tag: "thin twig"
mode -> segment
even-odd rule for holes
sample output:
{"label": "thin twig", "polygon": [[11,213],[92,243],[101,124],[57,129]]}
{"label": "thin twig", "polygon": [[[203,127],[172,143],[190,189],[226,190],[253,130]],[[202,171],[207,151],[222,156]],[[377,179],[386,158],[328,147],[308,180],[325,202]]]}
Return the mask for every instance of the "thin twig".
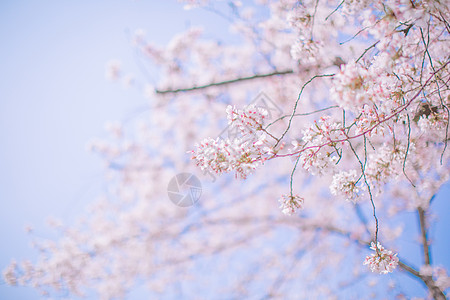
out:
{"label": "thin twig", "polygon": [[346,0],[344,0],[328,15],[325,19],[325,21],[327,21],[329,17],[335,13],[343,4],[345,1]]}
{"label": "thin twig", "polygon": [[[297,116],[307,116],[318,113],[318,112],[322,112],[331,109],[340,107],[338,105],[334,105],[326,108],[320,109],[310,112],[304,113],[294,114],[295,118]],[[278,118],[272,122],[267,125],[266,128],[266,129],[270,126],[279,121],[291,116],[292,115],[285,115]]]}
{"label": "thin twig", "polygon": [[372,48],[373,48],[380,42],[379,40],[367,48],[365,50],[361,55],[356,61],[357,64],[359,61],[367,52],[368,51]]}
{"label": "thin twig", "polygon": [[[360,164],[363,177],[368,190],[369,195],[370,199],[373,209],[373,216],[375,220],[376,225],[375,232],[375,245],[378,245],[378,235],[379,226],[378,219],[376,215],[376,208],[374,203],[372,194],[371,189],[366,177],[365,171],[365,167],[360,160],[358,155],[352,145],[349,139],[347,141],[349,144],[352,151]],[[378,246],[376,248],[377,254],[378,252]]]}
{"label": "thin twig", "polygon": [[322,75],[316,75],[314,76],[310,79],[303,85],[296,101],[291,115],[289,121],[288,125],[286,129],[278,141],[273,148],[275,148],[283,138],[289,130],[291,125],[292,120],[296,112],[297,107],[301,96],[305,87],[310,83],[316,78],[325,77],[331,77],[335,75],[336,74],[324,74]]}
{"label": "thin twig", "polygon": [[383,20],[383,18],[378,20],[372,25],[370,25],[365,27],[361,29],[349,39],[343,42],[338,43],[341,45],[342,45],[353,40],[354,39],[361,33],[366,30],[376,25],[382,20]]}
{"label": "thin twig", "polygon": [[317,10],[317,8],[319,0],[316,0],[315,6],[314,8],[314,12],[312,17],[311,26],[311,41],[313,41],[313,35],[314,23]]}
{"label": "thin twig", "polygon": [[299,160],[301,155],[299,154],[296,160],[296,162],[293,169],[291,173],[290,180],[290,196],[293,197],[294,197],[293,194],[293,186],[292,188],[293,182],[293,177],[297,167],[298,163]]}
{"label": "thin twig", "polygon": [[406,173],[405,166],[406,168],[406,162],[409,151],[410,146],[411,128],[410,119],[409,114],[407,114],[408,126],[407,144],[407,146],[404,159],[403,162],[403,173],[408,180],[411,184],[414,188],[415,187],[414,183],[412,181],[408,176]]}
{"label": "thin twig", "polygon": [[[444,148],[441,154],[440,160],[441,166],[443,163],[443,156],[447,148],[448,144],[448,138],[449,126],[450,114],[449,110],[445,104],[444,103],[440,92],[440,88],[437,78],[435,81],[439,98],[440,98],[441,106],[447,110],[447,116],[448,118],[446,127],[446,131],[444,141]],[[430,65],[433,71],[436,73],[431,56],[428,49],[430,43],[429,24],[430,26],[429,21],[428,24],[428,29],[427,42],[425,42],[425,38],[424,37],[422,28],[420,28],[420,29],[422,40],[425,46],[425,50],[424,55],[426,53],[430,62]]]}

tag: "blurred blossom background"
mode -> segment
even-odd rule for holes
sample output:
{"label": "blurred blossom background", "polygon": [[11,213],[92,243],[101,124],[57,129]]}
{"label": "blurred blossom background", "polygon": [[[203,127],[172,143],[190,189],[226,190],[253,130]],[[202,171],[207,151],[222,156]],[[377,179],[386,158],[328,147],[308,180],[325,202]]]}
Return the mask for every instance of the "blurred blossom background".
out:
{"label": "blurred blossom background", "polygon": [[[5,267],[13,260],[36,259],[37,253],[31,246],[27,231],[31,229],[36,236],[48,237],[57,236],[47,225],[52,216],[70,225],[85,212],[87,206],[105,191],[104,166],[101,159],[88,151],[87,143],[94,138],[107,136],[105,129],[109,122],[119,121],[125,124],[133,122],[144,115],[148,105],[144,85],[133,88],[127,87],[127,82],[111,82],[115,70],[120,72],[123,65],[129,73],[125,80],[151,81],[151,74],[145,73],[137,62],[131,44],[131,36],[139,29],[145,30],[147,38],[157,44],[166,44],[174,34],[196,25],[204,25],[206,36],[232,40],[226,21],[202,9],[185,11],[183,5],[173,1],[133,1],[129,0],[87,1],[55,1],[3,0],[0,4],[0,168],[0,270]],[[448,184],[435,200],[434,209],[441,212],[442,219],[431,231],[440,247],[434,247],[434,261],[450,268],[450,257],[445,251],[450,244],[448,230],[450,222],[445,212],[449,212],[448,198],[450,194]],[[0,299],[37,299],[41,296],[32,288],[12,287],[0,282]],[[409,224],[405,237],[402,256],[413,261],[421,253],[411,248],[407,238],[416,235],[417,224]],[[417,282],[404,277],[403,288],[424,295],[424,291]],[[129,299],[147,299],[145,292],[136,291],[130,294]]]}
{"label": "blurred blossom background", "polygon": [[[0,175],[0,265],[2,269],[12,260],[35,259],[37,255],[26,232],[27,227],[31,227],[36,236],[51,237],[55,234],[46,224],[51,217],[64,220],[69,224],[82,215],[88,204],[101,194],[104,188],[104,167],[101,159],[87,150],[88,142],[94,138],[107,136],[105,129],[108,122],[131,122],[145,112],[147,100],[138,89],[126,89],[126,83],[108,81],[107,65],[117,61],[134,75],[142,77],[131,46],[130,36],[141,27],[154,42],[164,44],[175,34],[197,23],[206,22],[213,24],[208,31],[223,31],[220,21],[211,22],[213,16],[203,11],[186,11],[175,1],[126,1],[118,0],[96,1],[20,1],[6,0],[0,2],[0,138],[0,164],[2,171]],[[28,288],[6,286],[2,281],[0,288],[0,299],[39,299],[38,292]]]}

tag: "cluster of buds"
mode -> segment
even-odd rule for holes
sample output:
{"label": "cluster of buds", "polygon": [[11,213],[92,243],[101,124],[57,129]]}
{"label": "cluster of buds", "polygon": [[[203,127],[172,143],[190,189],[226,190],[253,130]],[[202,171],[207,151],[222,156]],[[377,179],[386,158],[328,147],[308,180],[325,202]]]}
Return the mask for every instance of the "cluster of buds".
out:
{"label": "cluster of buds", "polygon": [[417,123],[420,128],[422,132],[428,132],[445,131],[447,127],[448,121],[448,113],[440,113],[437,106],[432,106],[427,103],[423,103],[416,114],[415,120],[418,120]]}

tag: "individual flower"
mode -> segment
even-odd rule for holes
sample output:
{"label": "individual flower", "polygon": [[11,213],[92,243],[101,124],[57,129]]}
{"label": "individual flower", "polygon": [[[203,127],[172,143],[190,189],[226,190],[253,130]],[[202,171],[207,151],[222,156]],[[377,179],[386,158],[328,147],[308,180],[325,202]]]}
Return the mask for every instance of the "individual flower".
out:
{"label": "individual flower", "polygon": [[379,243],[377,243],[376,247],[373,241],[370,248],[376,252],[367,257],[362,265],[368,265],[368,266],[372,272],[377,272],[381,274],[385,274],[390,273],[397,267],[399,259],[398,260],[397,253],[394,254],[392,251],[386,249]]}
{"label": "individual flower", "polygon": [[278,201],[280,205],[279,207],[282,211],[283,214],[287,215],[291,215],[295,213],[298,209],[301,209],[304,202],[304,201],[305,200],[297,195],[285,194],[287,195],[282,195],[282,196]]}

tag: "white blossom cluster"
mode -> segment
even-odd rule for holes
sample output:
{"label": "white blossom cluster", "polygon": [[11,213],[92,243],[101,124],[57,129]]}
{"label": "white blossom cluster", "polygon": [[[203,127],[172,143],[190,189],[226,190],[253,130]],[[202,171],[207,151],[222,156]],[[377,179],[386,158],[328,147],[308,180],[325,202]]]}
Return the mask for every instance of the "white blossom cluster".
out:
{"label": "white blossom cluster", "polygon": [[330,172],[334,167],[334,166],[339,159],[338,149],[342,146],[344,140],[346,139],[343,133],[341,124],[334,122],[332,122],[330,117],[325,116],[305,130],[304,129],[302,139],[304,143],[304,149],[300,154],[300,161],[304,169],[308,170],[311,174],[316,175],[316,174],[320,175],[326,172]]}
{"label": "white blossom cluster", "polygon": [[363,264],[368,266],[372,272],[376,272],[381,274],[385,274],[390,273],[397,267],[399,259],[398,260],[397,253],[394,254],[391,250],[386,250],[379,242],[376,246],[372,241],[370,249],[371,249],[377,252],[368,256],[367,256]]}
{"label": "white blossom cluster", "polygon": [[367,88],[367,81],[370,77],[370,74],[368,70],[355,62],[350,62],[344,65],[341,65],[341,71],[335,76],[331,90],[331,98],[341,107],[353,111],[357,108],[362,106],[368,102],[368,96],[366,92]]}
{"label": "white blossom cluster", "polygon": [[[406,153],[406,147],[399,144],[394,147],[393,149],[392,145],[384,145],[378,148],[376,153],[370,155],[365,172],[366,175],[369,181],[376,184],[384,183],[391,179],[395,179],[402,171]],[[415,145],[411,143],[409,147],[409,151],[413,151]]]}
{"label": "white blossom cluster", "polygon": [[196,144],[196,149],[192,151],[192,158],[201,169],[211,171],[217,174],[220,174],[235,171],[237,177],[244,179],[254,170],[260,165],[255,156],[255,149],[251,143],[247,142],[243,142],[239,139],[229,140],[231,139],[222,139],[218,138],[214,139],[210,138],[205,138],[200,144]]}
{"label": "white blossom cluster", "polygon": [[301,209],[304,202],[304,199],[298,196],[299,195],[295,195],[285,194],[287,195],[282,195],[282,196],[279,200],[279,207],[284,215],[293,215],[297,210]]}
{"label": "white blossom cluster", "polygon": [[291,50],[291,56],[295,59],[300,60],[301,58],[303,64],[309,65],[313,65],[317,64],[320,57],[318,54],[321,49],[322,45],[321,44],[303,36],[300,36],[297,40],[295,44],[292,45]]}
{"label": "white blossom cluster", "polygon": [[418,121],[418,125],[422,132],[438,132],[446,130],[448,123],[448,116],[447,114],[437,113],[431,111],[428,115],[421,115]]}
{"label": "white blossom cluster", "polygon": [[272,150],[268,145],[267,136],[263,131],[263,126],[268,114],[266,109],[254,105],[250,105],[241,110],[229,105],[226,110],[230,128],[236,128],[240,131],[241,135],[237,137],[224,139],[218,138],[215,139],[209,138],[204,139],[200,144],[196,144],[196,149],[190,152],[197,164],[203,170],[211,171],[217,174],[227,173],[234,170],[237,177],[244,179],[256,169],[269,156],[273,154]]}
{"label": "white blossom cluster", "polygon": [[262,107],[258,107],[254,104],[248,106],[241,110],[238,109],[234,106],[229,105],[226,110],[228,122],[230,126],[238,128],[243,136],[248,137],[255,138],[256,133],[262,130],[265,121],[268,115],[268,111]]}
{"label": "white blossom cluster", "polygon": [[[112,126],[113,142],[95,141],[90,146],[105,159],[111,184],[104,201],[93,210],[87,221],[64,230],[61,243],[39,243],[40,256],[34,264],[12,263],[3,273],[6,282],[71,293],[93,289],[103,299],[126,298],[125,292],[138,281],[163,294],[152,298],[176,297],[170,288],[189,277],[201,285],[211,272],[193,272],[192,264],[204,263],[208,271],[216,270],[217,264],[207,264],[211,254],[221,252],[215,257],[228,263],[237,253],[253,253],[263,245],[265,254],[254,256],[251,263],[238,265],[255,269],[254,265],[262,272],[251,272],[254,285],[248,285],[250,272],[235,272],[237,285],[220,282],[225,298],[262,298],[266,295],[275,295],[267,286],[268,273],[281,271],[291,261],[295,261],[295,270],[276,292],[276,298],[287,299],[303,288],[318,295],[305,294],[303,299],[332,299],[336,296],[324,276],[322,261],[339,271],[340,264],[361,266],[361,261],[346,250],[326,246],[336,242],[335,233],[339,234],[350,247],[360,247],[356,240],[368,240],[367,225],[362,218],[355,218],[353,205],[334,199],[340,197],[361,204],[361,214],[368,216],[373,213],[368,197],[362,198],[367,183],[376,192],[376,212],[389,218],[380,218],[379,228],[384,240],[390,242],[405,236],[389,227],[397,221],[403,222],[402,211],[426,209],[426,223],[435,221],[429,212],[430,201],[449,179],[450,151],[446,145],[449,99],[449,1],[368,0],[328,1],[260,0],[254,5],[232,1],[184,0],[187,9],[203,6],[230,20],[232,31],[240,36],[238,44],[212,38],[196,26],[174,37],[164,46],[156,45],[138,31],[133,43],[143,64],[156,72],[151,87],[126,77],[119,64],[108,66],[107,76],[112,79],[124,79],[151,98],[150,116],[137,134]],[[187,211],[173,206],[167,199],[167,184],[175,171],[189,170],[194,167],[185,160],[184,149],[192,149],[194,141],[201,141],[191,153],[194,161],[202,170],[217,174],[235,172],[238,178],[247,178],[246,183],[231,181],[205,193],[194,217]],[[391,273],[399,262],[396,254],[372,243],[375,254],[367,257],[365,263],[375,273]],[[267,94],[287,115],[265,127],[270,113],[254,105],[245,107],[248,97],[262,91]],[[224,99],[236,105],[227,107],[228,123],[239,135],[227,139],[213,138],[223,127]],[[432,270],[423,270],[443,293],[450,284],[446,273],[432,265]],[[296,232],[290,242],[273,245],[272,234],[292,229]],[[310,280],[315,289],[307,289],[297,277],[306,272],[317,275]],[[292,187],[301,190],[309,205],[298,195],[286,192],[289,173]],[[275,206],[288,216],[306,208],[300,220],[286,220]],[[295,254],[302,250],[320,259],[303,261]],[[201,287],[215,295],[217,284]],[[251,286],[262,287],[261,295],[254,295]],[[353,277],[340,281],[358,284]],[[328,197],[327,188],[338,197]],[[268,166],[254,172],[263,162]],[[231,15],[221,10],[230,7]],[[190,294],[183,298],[194,298],[199,296]],[[292,142],[293,148],[282,149]]]}
{"label": "white blossom cluster", "polygon": [[331,193],[334,195],[345,198],[345,200],[350,201],[356,203],[357,199],[360,194],[360,191],[357,185],[358,176],[356,170],[352,170],[348,171],[342,171],[334,175],[330,188]]}
{"label": "white blossom cluster", "polygon": [[356,121],[356,127],[355,134],[362,134],[367,133],[368,136],[377,135],[383,135],[385,131],[385,127],[381,124],[380,124],[383,119],[384,115],[382,114],[378,114],[376,109],[368,105],[363,105],[359,116]]}

